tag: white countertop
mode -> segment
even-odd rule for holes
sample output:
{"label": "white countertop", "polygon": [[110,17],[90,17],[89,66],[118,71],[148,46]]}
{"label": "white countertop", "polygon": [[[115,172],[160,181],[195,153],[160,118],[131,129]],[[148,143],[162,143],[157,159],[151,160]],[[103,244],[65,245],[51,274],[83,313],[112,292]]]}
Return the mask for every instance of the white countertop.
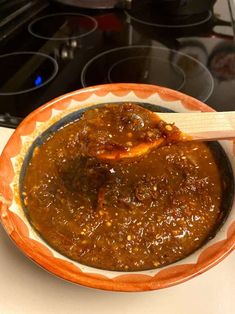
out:
{"label": "white countertop", "polygon": [[[99,314],[138,314],[142,313],[153,314],[159,313],[170,314],[231,314],[235,312],[235,252],[229,255],[226,259],[216,266],[205,273],[182,284],[169,288],[152,292],[138,293],[122,293],[102,291],[87,288],[64,281],[54,276],[42,269],[24,256],[8,237],[0,225],[0,267],[1,271],[0,284],[0,314],[71,314],[75,313],[80,314],[91,314],[95,313]],[[13,130],[0,128],[0,151],[1,151]]]}

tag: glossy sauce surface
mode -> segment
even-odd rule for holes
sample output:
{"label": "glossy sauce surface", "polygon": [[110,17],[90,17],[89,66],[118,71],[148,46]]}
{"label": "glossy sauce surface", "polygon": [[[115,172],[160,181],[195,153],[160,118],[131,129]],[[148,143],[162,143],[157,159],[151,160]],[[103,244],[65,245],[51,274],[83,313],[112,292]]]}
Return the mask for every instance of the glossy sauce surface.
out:
{"label": "glossy sauce surface", "polygon": [[181,133],[177,127],[172,124],[168,124],[161,120],[156,113],[150,111],[140,106],[130,103],[126,103],[119,105],[111,104],[86,111],[78,122],[77,126],[79,130],[76,135],[77,149],[85,156],[90,156],[97,157],[101,159],[108,159],[131,158],[145,154],[154,147],[165,145],[169,142],[180,141]]}
{"label": "glossy sauce surface", "polygon": [[[174,262],[188,255],[202,245],[217,225],[221,215],[221,207],[222,187],[220,175],[213,153],[206,144],[193,142],[175,142],[153,149],[139,157],[107,160],[97,157],[95,147],[101,142],[92,130],[91,134],[94,140],[89,139],[88,146],[81,145],[81,138],[88,130],[84,117],[60,129],[35,150],[26,172],[24,180],[24,200],[32,225],[50,245],[63,254],[84,264],[110,270],[141,270],[154,268]],[[115,126],[106,132],[122,145],[126,142],[126,135],[130,130],[123,129],[123,137],[118,137]],[[134,141],[139,141],[138,134],[132,129]],[[105,126],[105,116],[99,111],[102,123]],[[165,133],[156,131],[154,132],[166,137]],[[93,118],[97,114],[87,112]],[[109,110],[107,106],[98,110]],[[117,115],[122,107],[117,107]],[[110,109],[115,110],[113,104]]]}

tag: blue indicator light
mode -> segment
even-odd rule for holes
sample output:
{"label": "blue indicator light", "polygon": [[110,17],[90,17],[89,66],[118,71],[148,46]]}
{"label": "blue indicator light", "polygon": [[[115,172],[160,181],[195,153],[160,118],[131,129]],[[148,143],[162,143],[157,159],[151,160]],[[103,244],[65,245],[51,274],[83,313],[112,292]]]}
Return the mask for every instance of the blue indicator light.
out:
{"label": "blue indicator light", "polygon": [[34,82],[35,86],[39,86],[43,83],[41,82],[43,81],[41,76],[39,75],[35,78]]}

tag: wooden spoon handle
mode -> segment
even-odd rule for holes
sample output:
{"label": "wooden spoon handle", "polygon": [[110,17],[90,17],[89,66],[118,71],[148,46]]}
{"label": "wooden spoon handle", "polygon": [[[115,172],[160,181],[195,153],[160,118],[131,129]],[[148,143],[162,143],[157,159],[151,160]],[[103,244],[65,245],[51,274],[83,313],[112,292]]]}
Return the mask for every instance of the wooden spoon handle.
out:
{"label": "wooden spoon handle", "polygon": [[208,140],[231,139],[235,139],[235,112],[206,112],[184,113],[158,113],[159,117],[168,123],[174,123],[182,132],[187,134],[191,136],[193,140]]}

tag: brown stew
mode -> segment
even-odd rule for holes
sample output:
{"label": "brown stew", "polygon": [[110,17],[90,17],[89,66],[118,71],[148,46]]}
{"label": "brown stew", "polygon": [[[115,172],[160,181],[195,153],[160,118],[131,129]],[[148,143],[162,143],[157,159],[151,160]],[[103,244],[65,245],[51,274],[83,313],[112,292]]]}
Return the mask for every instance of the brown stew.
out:
{"label": "brown stew", "polygon": [[[140,270],[149,269],[168,264],[183,258],[193,252],[204,243],[215,228],[221,216],[221,208],[222,186],[220,174],[213,153],[205,143],[195,142],[180,142],[180,131],[173,125],[168,125],[158,118],[153,118],[152,113],[134,104],[115,104],[89,110],[78,120],[65,126],[53,134],[39,147],[35,149],[24,178],[24,200],[32,225],[52,247],[70,258],[87,265],[110,270]],[[120,152],[127,152],[141,144],[149,145],[160,138],[164,139],[165,146],[153,147],[142,154],[121,158]],[[108,153],[115,152],[115,158],[103,158]]]}
{"label": "brown stew", "polygon": [[133,158],[145,154],[154,147],[158,147],[164,145],[169,142],[179,141],[181,137],[181,133],[177,127],[171,124],[168,124],[163,121],[153,112],[131,103],[127,103],[120,105],[110,105],[86,111],[77,124],[77,128],[81,131],[76,132],[77,147],[84,156],[91,156],[103,159]]}

